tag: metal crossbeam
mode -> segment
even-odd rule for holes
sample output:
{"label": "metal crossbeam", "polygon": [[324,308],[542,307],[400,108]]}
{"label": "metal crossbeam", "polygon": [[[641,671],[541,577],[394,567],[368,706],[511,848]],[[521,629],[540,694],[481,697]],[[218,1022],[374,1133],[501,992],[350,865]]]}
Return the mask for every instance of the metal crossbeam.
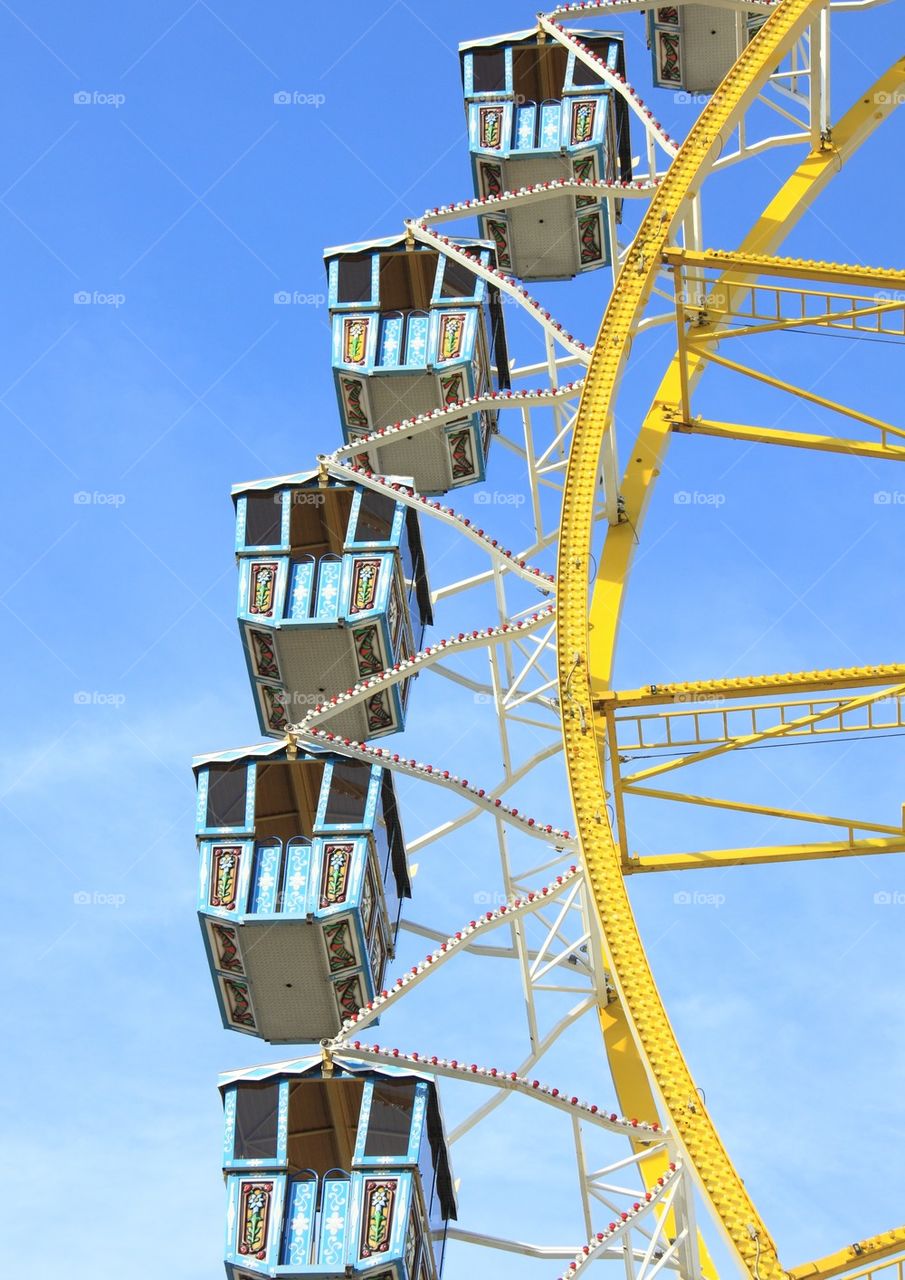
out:
{"label": "metal crossbeam", "polygon": [[608,691],[595,699],[595,709],[610,705],[614,708],[693,703],[716,699],[740,699],[758,697],[772,691],[780,691],[787,694],[810,694],[842,689],[862,689],[905,682],[905,663],[785,673],[773,673],[654,685],[627,691]]}
{"label": "metal crossbeam", "polygon": [[736,749],[750,746],[768,739],[779,737],[821,722],[840,713],[844,714],[856,711],[885,696],[898,697],[905,692],[905,683],[891,687],[888,691],[880,690],[847,701],[839,706],[834,705],[814,711],[790,721],[782,721],[770,727],[735,737],[712,747],[673,760],[663,761],[653,766],[622,778],[623,784],[633,783],[715,757]]}
{"label": "metal crossbeam", "polygon": [[[854,818],[643,786],[645,780],[710,759],[782,738],[802,740],[824,733],[852,732],[866,724],[889,729],[901,724],[905,683],[880,685],[856,698],[763,702],[741,707],[721,705],[670,708],[660,713],[616,718],[612,703],[606,707],[608,759],[624,873],[738,865],[896,852],[905,847],[905,819],[896,825]],[[740,848],[638,856],[630,854],[625,809],[626,795],[779,820],[839,828],[846,834],[828,844],[788,844],[759,848]],[[621,725],[633,726],[635,747],[653,745],[643,737],[661,728],[656,747],[700,747],[631,774],[623,772],[622,765],[630,761],[621,754],[617,739]],[[874,716],[874,706],[882,700],[895,706],[895,717],[885,723]],[[750,733],[729,734],[730,717],[739,717],[750,724]],[[707,738],[701,733],[701,716],[716,717],[716,727]],[[676,737],[671,726],[677,721],[685,726]],[[864,716],[863,724],[851,723],[852,718]]]}
{"label": "metal crossbeam", "polygon": [[[822,408],[826,409],[870,426],[881,432],[881,438],[885,438],[886,433],[902,436],[905,432],[900,428],[892,424],[801,387],[760,371],[718,355],[712,349],[701,353],[701,358],[710,363],[745,376]],[[690,413],[686,412],[683,417],[690,418]]]}
{"label": "metal crossbeam", "polygon": [[[725,327],[718,330],[720,342],[771,332],[792,331],[809,327],[834,328],[853,336],[865,333],[873,335],[898,336],[905,334],[905,297],[894,300],[878,301],[857,295],[844,295],[806,290],[770,289],[755,284],[750,290],[751,306],[720,313],[719,318],[725,321],[728,316],[763,318],[763,323],[729,328]],[[782,316],[781,305],[793,298],[799,300],[801,312],[799,316]],[[712,333],[708,330],[705,336],[698,338],[693,327],[684,338],[689,345],[713,342]],[[885,327],[879,322],[889,313],[903,313],[903,320],[896,329]],[[763,316],[754,308],[766,294],[775,300],[771,318],[769,311]],[[810,314],[805,309],[812,300],[823,303],[823,310]],[[849,303],[838,310],[830,310],[830,303]],[[864,326],[860,322],[867,319],[876,319],[876,324]],[[703,302],[708,318],[713,318],[711,309]]]}
{"label": "metal crossbeam", "polygon": [[662,252],[662,260],[673,267],[689,267],[694,270],[714,269],[730,275],[736,272],[748,275],[820,280],[867,287],[884,286],[901,289],[905,288],[905,271],[891,268],[821,262],[773,255],[717,250],[694,250],[668,246]]}
{"label": "metal crossbeam", "polygon": [[735,866],[758,865],[796,861],[812,861],[854,856],[859,857],[905,852],[905,835],[896,838],[884,839],[869,839],[812,844],[730,848],[658,855],[641,855],[629,858],[623,865],[624,874],[667,870],[671,872]]}
{"label": "metal crossbeam", "polygon": [[888,444],[886,438],[888,434],[905,437],[905,432],[889,425],[881,429],[881,441],[870,441],[825,435],[816,433],[712,421],[696,418],[673,424],[678,434],[700,435],[742,442],[775,445],[875,459],[900,461],[905,459],[905,444],[898,446]]}
{"label": "metal crossbeam", "polygon": [[719,696],[698,701],[691,707],[681,704],[658,712],[614,717],[619,752],[711,745],[732,740],[737,735],[730,732],[729,721],[747,721],[752,733],[777,722],[787,722],[790,713],[815,712],[835,708],[836,717],[827,717],[790,729],[788,736],[794,738],[810,738],[847,733],[873,733],[905,728],[905,698],[900,695],[878,699],[864,708],[864,714],[854,718],[841,699],[809,699],[805,701],[778,699],[736,705]]}

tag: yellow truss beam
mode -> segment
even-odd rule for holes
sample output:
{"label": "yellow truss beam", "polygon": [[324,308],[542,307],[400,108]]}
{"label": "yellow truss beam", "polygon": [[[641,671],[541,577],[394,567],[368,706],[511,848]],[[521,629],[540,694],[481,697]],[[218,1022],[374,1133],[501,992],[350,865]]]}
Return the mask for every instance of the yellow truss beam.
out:
{"label": "yellow truss beam", "polygon": [[[619,824],[623,866],[627,874],[639,869],[678,870],[704,865],[715,866],[759,864],[769,861],[787,861],[870,853],[898,852],[905,846],[905,825],[893,825],[690,793],[669,791],[638,785],[640,780],[696,762],[761,742],[765,738],[816,732],[827,719],[841,720],[844,715],[866,708],[870,711],[879,698],[894,697],[898,711],[905,684],[889,688],[883,687],[861,698],[810,704],[782,704],[808,713],[790,720],[783,718],[774,724],[746,735],[727,738],[709,749],[696,752],[635,774],[621,774],[620,759],[611,746],[611,774]],[[630,856],[624,810],[625,795],[693,805],[756,816],[842,828],[848,835],[843,845],[838,840],[829,845],[801,845],[748,849],[740,848],[703,854],[653,855],[640,859]],[[666,713],[667,717],[696,715],[685,711]],[[872,837],[856,839],[855,832],[872,833]],[[612,719],[612,709],[607,709],[608,726]],[[894,838],[878,842],[880,836]]]}
{"label": "yellow truss beam", "polygon": [[[812,433],[721,422],[694,418],[689,421],[674,424],[674,430],[680,434],[700,435],[744,442],[776,445],[871,458],[879,460],[905,460],[905,445],[893,446],[881,441],[868,441],[830,436]],[[895,431],[904,438],[905,431]]]}
{"label": "yellow truss beam", "polygon": [[775,673],[664,684],[624,691],[608,691],[596,701],[602,707],[609,704],[615,708],[656,705],[683,704],[713,700],[753,698],[772,691],[788,694],[807,694],[905,683],[905,664],[887,664],[787,673]]}
{"label": "yellow truss beam", "polygon": [[[656,1099],[646,1072],[638,1069],[637,1051],[623,1005],[617,998],[598,1008],[599,1018],[617,1097],[624,1115],[648,1123],[657,1123],[660,1119]],[[645,1185],[650,1186],[667,1171],[670,1159],[669,1151],[653,1153],[639,1161]],[[703,1280],[716,1280],[717,1272],[704,1240],[699,1231],[697,1245]],[[670,1211],[665,1229],[669,1235],[674,1216]],[[641,1151],[646,1143],[632,1142],[634,1152]]]}
{"label": "yellow truss beam", "polygon": [[623,785],[624,793],[649,798],[690,804],[747,814],[842,828],[850,832],[850,839],[855,830],[868,831],[905,838],[905,826],[883,824],[836,816],[789,809],[690,793],[671,792],[653,788],[638,787],[633,785]]}
{"label": "yellow truss beam", "polygon": [[690,753],[677,759],[663,761],[658,764],[622,778],[623,785],[636,784],[640,781],[721,755],[819,723],[840,713],[851,713],[885,696],[897,696],[905,692],[905,683],[887,688],[881,688],[858,698],[848,700],[840,705],[833,705],[789,721],[782,721],[765,729],[736,737],[707,749]]}
{"label": "yellow truss beam", "polygon": [[837,264],[740,251],[706,250],[699,251],[669,246],[662,251],[662,258],[668,265],[695,270],[716,269],[725,274],[739,273],[758,276],[776,276],[794,279],[808,279],[868,287],[887,285],[901,288],[905,287],[905,271],[889,268],[864,266],[859,264]]}
{"label": "yellow truss beam", "polygon": [[[804,327],[838,327],[855,336],[861,333],[885,333],[880,327],[863,330],[853,325],[841,325],[841,321],[867,318],[893,312],[905,310],[905,299],[897,301],[877,303],[868,305],[850,307],[839,311],[827,311],[817,315],[807,315],[740,327],[720,329],[719,338],[720,342],[770,332],[797,330]],[[685,340],[690,346],[699,343],[693,328],[685,336]],[[712,344],[713,336],[708,335],[702,342]],[[720,319],[725,320],[727,313],[721,313]],[[809,296],[802,293],[801,297]]]}
{"label": "yellow truss beam", "polygon": [[[675,1134],[737,1257],[756,1280],[779,1280],[782,1272],[775,1248],[698,1095],[653,980],[626,893],[621,860],[607,820],[598,736],[589,717],[595,696],[610,686],[617,628],[635,541],[670,434],[671,418],[681,395],[678,362],[672,363],[634,446],[623,489],[627,521],[609,529],[601,558],[589,619],[586,587],[596,494],[595,478],[604,437],[613,424],[616,392],[634,331],[652,289],[662,255],[709,164],[775,66],[823,6],[806,0],[782,0],[709,101],[653,198],[614,287],[594,350],[576,420],[564,490],[558,566],[559,596],[558,660],[565,754],[582,850],[615,985],[640,1059],[649,1069]],[[846,159],[893,109],[905,77],[905,61],[899,60],[834,128],[833,145],[811,153],[779,191],[744,243],[748,254],[773,250]]]}
{"label": "yellow truss beam", "polygon": [[615,813],[617,842],[624,861],[628,855],[627,827],[620,781],[620,756],[618,740],[618,722],[613,714],[612,708],[608,706],[604,710],[604,717],[607,749],[613,781],[613,800]]}
{"label": "yellow truss beam", "polygon": [[701,358],[708,362],[741,374],[801,399],[871,426],[884,433],[890,433],[905,437],[905,430],[885,421],[859,411],[775,377],[734,361],[710,351],[701,352]]}
{"label": "yellow truss beam", "polygon": [[[788,1272],[789,1280],[824,1280],[850,1272],[847,1280],[865,1280],[870,1277],[874,1280],[877,1274],[876,1261],[870,1266],[859,1266],[866,1259],[878,1260],[891,1257],[905,1249],[905,1226],[852,1244],[832,1254],[792,1269]],[[894,1280],[889,1271],[895,1266],[898,1280],[903,1280],[903,1259],[897,1262],[887,1262],[881,1273],[884,1280]]]}
{"label": "yellow truss beam", "polygon": [[846,719],[839,710],[845,703],[840,699],[770,700],[738,705],[720,699],[648,713],[628,714],[613,718],[611,707],[606,713],[612,718],[616,735],[610,746],[610,758],[626,763],[624,752],[647,752],[665,749],[712,745],[732,740],[738,733],[729,731],[729,717],[748,719],[752,731],[757,731],[765,720],[785,720],[788,713],[834,707],[839,714],[833,718],[837,723],[822,722],[793,730],[787,736],[799,739],[854,733],[860,734],[905,729],[905,698],[896,698],[886,715],[877,713],[877,704],[871,704],[864,718]]}
{"label": "yellow truss beam", "polygon": [[[626,894],[622,863],[606,821],[597,737],[587,726],[593,695],[588,656],[604,688],[608,685],[619,609],[634,547],[629,526],[616,524],[608,532],[598,575],[614,589],[594,592],[590,622],[593,646],[590,651],[586,586],[599,456],[606,432],[612,428],[615,394],[633,331],[654,283],[659,260],[702,169],[742,115],[746,100],[756,92],[820,7],[805,0],[782,0],[705,108],[655,194],[614,287],[594,350],[574,429],[563,502],[558,571],[559,591],[558,652],[566,760],[583,854],[604,938],[612,959],[612,975],[643,1061],[648,1063],[673,1127],[738,1259],[762,1280],[776,1280],[781,1273],[775,1245],[726,1153],[700,1099],[655,986]],[[629,522],[642,517],[656,465],[669,433],[669,419],[661,412],[643,426],[623,488]],[[785,207],[773,235],[778,240],[790,214]],[[807,184],[800,191],[802,211],[814,186]]]}
{"label": "yellow truss beam", "polygon": [[905,851],[905,833],[896,838],[871,838],[842,842],[720,849],[659,855],[642,855],[630,858],[625,868],[626,874],[666,871],[670,872],[755,865],[767,865],[783,862],[819,860],[844,857],[880,855]]}

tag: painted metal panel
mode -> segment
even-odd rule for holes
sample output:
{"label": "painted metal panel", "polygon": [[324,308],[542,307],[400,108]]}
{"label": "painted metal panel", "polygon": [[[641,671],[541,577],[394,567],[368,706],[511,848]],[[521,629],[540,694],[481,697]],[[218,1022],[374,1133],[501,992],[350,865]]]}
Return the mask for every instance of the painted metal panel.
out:
{"label": "painted metal panel", "polygon": [[307,555],[292,562],[289,590],[289,600],[288,617],[295,621],[304,620],[310,617],[312,608],[315,573],[315,561],[313,555]]}
{"label": "painted metal panel", "polygon": [[281,1264],[299,1270],[307,1268],[311,1260],[316,1220],[317,1178],[303,1176],[290,1181],[287,1191],[287,1208]]}
{"label": "painted metal panel", "polygon": [[399,366],[402,361],[402,351],[405,326],[405,317],[400,313],[388,313],[381,316],[377,363],[381,369],[391,369]]}
{"label": "painted metal panel", "polygon": [[343,566],[342,557],[331,555],[324,555],[318,563],[315,615],[318,621],[337,621],[341,612],[341,581]]}
{"label": "painted metal panel", "polygon": [[287,843],[284,892],[281,910],[285,915],[304,916],[311,910],[311,896],[310,883],[313,851],[311,842],[303,838],[296,838]]}
{"label": "painted metal panel", "polygon": [[343,1270],[346,1261],[351,1193],[351,1184],[348,1178],[328,1177],[323,1182],[323,1196],[318,1253],[318,1263],[329,1272]]}
{"label": "painted metal panel", "polygon": [[535,102],[527,102],[516,106],[515,131],[513,149],[518,151],[533,150],[535,146],[535,136],[537,124],[538,108]]}
{"label": "painted metal panel", "polygon": [[561,122],[563,111],[563,105],[558,101],[547,100],[542,104],[539,137],[539,145],[542,150],[557,150],[560,144]]}
{"label": "painted metal panel", "polygon": [[405,364],[410,367],[426,368],[429,360],[428,333],[429,335],[430,318],[427,312],[411,312],[408,317],[405,339]]}
{"label": "painted metal panel", "polygon": [[282,841],[276,841],[271,844],[257,844],[255,851],[255,860],[249,908],[253,914],[272,913],[276,911],[277,898],[280,886],[282,859]]}

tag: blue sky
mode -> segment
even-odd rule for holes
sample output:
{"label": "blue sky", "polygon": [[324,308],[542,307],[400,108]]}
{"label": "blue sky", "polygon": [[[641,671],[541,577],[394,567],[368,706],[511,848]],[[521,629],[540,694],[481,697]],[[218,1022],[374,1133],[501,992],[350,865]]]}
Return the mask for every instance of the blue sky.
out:
{"label": "blue sky", "polygon": [[[534,11],[511,0],[444,7],[353,1],[340,12],[276,0],[255,9],[231,0],[26,5],[0,4],[4,294],[2,359],[5,655],[7,731],[0,764],[6,903],[5,1204],[29,1245],[16,1256],[18,1280],[64,1271],[73,1280],[111,1270],[135,1280],[166,1272],[171,1280],[221,1275],[220,1071],[280,1054],[220,1029],[195,920],[192,755],[255,740],[255,718],[234,620],[231,483],[304,468],[337,442],[321,247],[399,231],[403,218],[471,193],[455,48],[459,41],[530,26]],[[892,1156],[904,1137],[902,907],[874,899],[905,892],[900,856],[891,858],[646,879],[630,887],[659,984],[722,1133],[790,1264],[901,1220]],[[680,438],[673,444],[644,533],[626,612],[617,679],[624,686],[688,677],[900,660],[903,486],[891,465]],[[456,1151],[464,1222],[545,1242],[580,1239],[559,1137],[524,1104],[507,1103],[496,1130]],[[902,740],[777,749],[701,774],[749,798],[895,822],[901,818]],[[901,266],[902,121],[893,121],[862,152],[788,239],[789,254]],[[466,962],[392,1025],[399,1044],[509,1066],[519,1061],[516,983]],[[748,354],[894,419],[901,349],[825,339]],[[421,857],[413,915],[452,931],[496,885],[489,824]],[[501,766],[451,687],[427,676],[413,688],[408,752],[495,781]],[[902,0],[840,21],[834,61],[838,100],[846,104],[882,70],[901,33]],[[717,183],[705,226],[707,243],[732,246],[793,163],[792,153],[774,152]],[[624,454],[671,349],[665,329],[639,340],[618,417]],[[537,291],[580,337],[592,339],[607,295],[604,274]],[[548,1073],[605,1102],[610,1099],[592,1025],[579,1025]],[[786,405],[715,376],[699,402],[714,417],[775,423]],[[693,108],[648,90],[650,69],[637,15],[626,21],[629,74],[673,134],[683,135]],[[652,808],[637,812],[638,849],[719,844],[715,825],[684,826]],[[552,766],[526,795],[547,820],[570,826],[560,774]],[[401,787],[407,833],[427,830],[443,804],[412,783]],[[439,614],[437,635],[492,622],[477,599]],[[437,586],[455,549],[434,530],[427,536]],[[519,537],[519,508],[493,506],[494,529]],[[779,840],[777,828],[751,823],[733,829],[739,840]],[[553,1275],[553,1266],[503,1262],[498,1275]],[[491,481],[504,493],[517,482],[498,449]],[[474,1274],[473,1257],[452,1253],[446,1280]],[[676,902],[683,889],[717,895],[720,904]],[[520,358],[531,336],[518,316],[511,337]],[[280,90],[319,101],[278,107]],[[455,502],[467,515],[482,511],[467,490]],[[680,494],[720,495],[723,501],[682,503]],[[425,949],[404,940],[400,963]],[[308,300],[276,307],[281,290]],[[448,1089],[450,1115],[468,1102]]]}

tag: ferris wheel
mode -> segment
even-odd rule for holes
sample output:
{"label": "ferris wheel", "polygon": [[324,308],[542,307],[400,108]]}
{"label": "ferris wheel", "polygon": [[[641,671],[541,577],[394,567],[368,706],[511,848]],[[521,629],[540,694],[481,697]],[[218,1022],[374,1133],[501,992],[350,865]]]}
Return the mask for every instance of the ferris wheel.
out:
{"label": "ferris wheel", "polygon": [[[706,0],[651,9],[635,0],[563,5],[523,31],[472,41],[459,50],[475,194],[411,217],[398,235],[327,249],[333,371],[342,433],[301,471],[237,485],[238,618],[257,716],[267,743],[197,758],[201,928],[224,1026],[297,1049],[293,1058],[225,1075],[226,1272],[234,1280],[264,1276],[436,1280],[443,1274],[577,1276],[606,1262],[638,1280],[666,1271],[710,1280],[724,1264],[756,1279],[901,1274],[905,1226],[829,1250],[815,1261],[788,1266],[721,1140],[670,1023],[626,889],[627,877],[905,851],[903,826],[664,787],[663,774],[730,764],[743,777],[747,752],[769,743],[833,741],[905,727],[905,665],[862,666],[618,687],[614,659],[624,599],[650,502],[674,435],[880,461],[905,458],[905,430],[866,401],[862,409],[804,385],[791,333],[891,344],[905,336],[905,270],[780,256],[786,236],[905,95],[905,58],[850,102],[831,101],[831,24],[871,21],[872,0]],[[492,1233],[456,1172],[458,1144],[493,1143],[512,1107],[536,1118],[538,1194],[511,1233]],[[786,843],[637,852],[642,805],[794,825]],[[700,108],[683,142],[670,137],[630,83],[624,25],[644,22],[655,82]],[[576,337],[534,293],[586,274],[611,282],[597,341]],[[789,155],[788,174],[761,211],[725,213],[740,172],[770,151]],[[480,850],[480,880],[462,859],[463,917],[422,891],[432,861],[467,847]],[[461,710],[437,719],[410,755],[406,718],[440,683]],[[774,396],[773,426],[725,419],[705,396],[707,373],[742,418]],[[575,1237],[545,1238],[545,1195],[570,1201]],[[470,1010],[499,990],[508,1005],[504,1033]],[[648,406],[636,431],[623,429],[626,386]],[[788,406],[807,410],[821,430],[785,428]],[[704,227],[741,224],[732,241],[711,248]],[[460,1099],[455,1125],[444,1122],[444,1096]],[[444,1035],[426,1010],[450,1009]],[[769,343],[769,373],[750,352]]]}

